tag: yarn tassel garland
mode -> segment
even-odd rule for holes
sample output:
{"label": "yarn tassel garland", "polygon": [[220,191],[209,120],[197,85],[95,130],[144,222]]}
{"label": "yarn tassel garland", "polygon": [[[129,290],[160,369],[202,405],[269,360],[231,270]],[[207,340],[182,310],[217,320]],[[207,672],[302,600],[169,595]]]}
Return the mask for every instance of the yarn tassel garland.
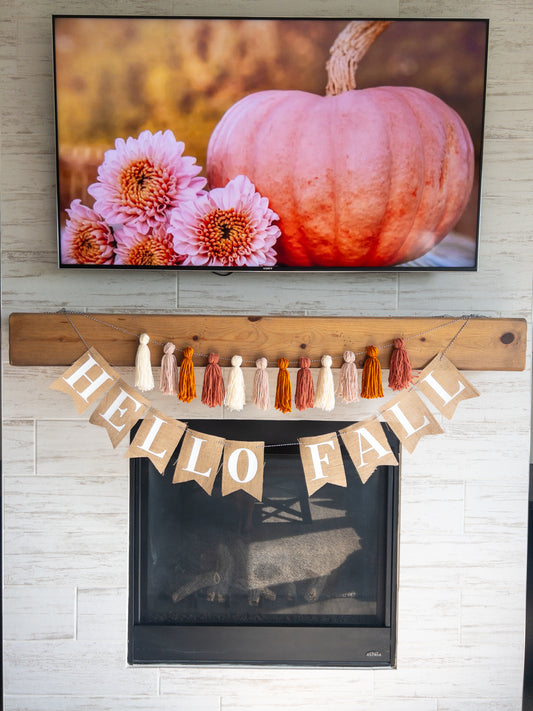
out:
{"label": "yarn tassel garland", "polygon": [[275,408],[284,413],[291,412],[292,394],[292,388],[289,374],[287,370],[289,362],[286,358],[280,358],[278,361],[278,373],[275,400]]}
{"label": "yarn tassel garland", "polygon": [[310,370],[311,360],[307,357],[299,357],[299,369],[297,373],[297,378],[295,396],[295,405],[297,409],[301,411],[313,407],[315,394],[312,374]]}
{"label": "yarn tassel garland", "polygon": [[332,370],[331,372],[332,358],[328,355],[324,355],[321,359],[321,368],[318,377],[316,395],[314,405],[315,408],[319,408],[325,411],[332,411],[335,406],[335,391]]}
{"label": "yarn tassel garland", "polygon": [[343,355],[344,362],[341,368],[338,389],[338,394],[343,401],[347,403],[356,402],[359,398],[359,392],[357,370],[355,359],[355,355],[353,351],[345,351]]}
{"label": "yarn tassel garland", "polygon": [[151,365],[151,357],[148,345],[150,338],[148,334],[144,333],[139,336],[139,345],[136,353],[135,364],[135,387],[142,392],[153,390],[155,385]]}
{"label": "yarn tassel garland", "polygon": [[192,347],[186,347],[184,350],[183,359],[180,366],[178,399],[184,402],[188,403],[196,398],[195,373],[192,358],[194,351]]}
{"label": "yarn tassel garland", "polygon": [[238,355],[234,355],[231,360],[231,369],[225,395],[224,404],[229,410],[240,411],[244,408],[245,398],[244,377],[241,369],[242,357]]}
{"label": "yarn tassel garland", "polygon": [[162,394],[171,395],[177,395],[178,389],[178,373],[177,360],[174,354],[175,346],[173,343],[169,342],[165,344],[163,350],[164,352],[161,363],[159,390]]}
{"label": "yarn tassel garland", "polygon": [[388,384],[391,389],[397,391],[406,389],[413,383],[413,377],[412,367],[408,353],[405,346],[405,342],[403,338],[398,338],[393,341],[394,347],[391,356],[389,367],[389,373]]}
{"label": "yarn tassel garland", "polygon": [[224,383],[221,369],[219,363],[219,355],[216,353],[210,353],[208,357],[208,363],[205,369],[203,382],[201,402],[211,408],[222,405],[224,401],[225,391]]}
{"label": "yarn tassel garland", "polygon": [[267,370],[268,360],[263,357],[256,360],[256,371],[254,377],[252,403],[259,409],[264,410],[268,410],[270,406],[269,382]]}
{"label": "yarn tassel garland", "polygon": [[364,363],[362,377],[362,384],[361,397],[367,399],[382,398],[383,394],[381,368],[378,356],[378,348],[372,345],[366,348],[367,357]]}

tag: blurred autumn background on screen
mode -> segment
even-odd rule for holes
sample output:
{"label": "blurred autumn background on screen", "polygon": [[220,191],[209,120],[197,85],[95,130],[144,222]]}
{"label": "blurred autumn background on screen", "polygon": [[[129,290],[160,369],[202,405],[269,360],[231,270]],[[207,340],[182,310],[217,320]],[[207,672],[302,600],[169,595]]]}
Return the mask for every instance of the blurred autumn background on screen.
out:
{"label": "blurred autumn background on screen", "polygon": [[[94,182],[105,151],[113,146],[117,137],[137,136],[143,130],[172,130],[177,140],[185,142],[185,155],[194,156],[205,170],[206,149],[212,131],[226,110],[246,94],[267,89],[298,89],[324,95],[327,78],[325,68],[331,45],[349,20],[269,20],[142,18],[59,18],[55,19],[55,59],[60,220],[64,226],[66,208],[75,197],[92,206],[86,187]],[[386,85],[415,86],[434,93],[458,112],[471,132],[478,167],[481,147],[483,112],[485,49],[485,28],[483,23],[434,21],[394,21],[370,49],[357,71],[358,88]],[[479,191],[479,170],[470,201],[457,230],[475,237]]]}

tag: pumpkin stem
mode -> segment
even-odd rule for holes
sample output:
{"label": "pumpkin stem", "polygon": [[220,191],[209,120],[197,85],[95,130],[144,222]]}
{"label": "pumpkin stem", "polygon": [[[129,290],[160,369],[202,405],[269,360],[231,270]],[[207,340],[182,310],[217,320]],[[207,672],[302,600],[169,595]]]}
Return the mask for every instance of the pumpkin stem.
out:
{"label": "pumpkin stem", "polygon": [[359,63],[378,36],[390,25],[392,21],[369,20],[371,21],[354,21],[348,24],[344,30],[337,37],[330,50],[330,58],[326,65],[328,80],[326,91],[326,96],[333,96],[356,88],[356,74]]}

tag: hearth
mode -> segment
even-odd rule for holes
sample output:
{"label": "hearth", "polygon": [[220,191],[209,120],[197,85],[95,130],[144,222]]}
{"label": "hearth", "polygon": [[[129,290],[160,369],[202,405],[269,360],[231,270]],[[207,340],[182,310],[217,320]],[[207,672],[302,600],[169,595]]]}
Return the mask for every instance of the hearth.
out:
{"label": "hearth", "polygon": [[[398,492],[398,467],[379,467],[363,486],[347,452],[342,448],[347,488],[327,484],[309,498],[296,439],[324,434],[344,428],[351,422],[248,420],[189,420],[189,428],[229,439],[266,441],[263,501],[259,502],[241,491],[222,497],[218,475],[211,497],[194,481],[172,485],[175,455],[162,477],[148,459],[131,459],[131,536],[129,662],[133,664],[212,663],[353,666],[394,666],[395,657],[396,555]],[[398,442],[389,429],[385,429],[392,449],[398,457]]]}

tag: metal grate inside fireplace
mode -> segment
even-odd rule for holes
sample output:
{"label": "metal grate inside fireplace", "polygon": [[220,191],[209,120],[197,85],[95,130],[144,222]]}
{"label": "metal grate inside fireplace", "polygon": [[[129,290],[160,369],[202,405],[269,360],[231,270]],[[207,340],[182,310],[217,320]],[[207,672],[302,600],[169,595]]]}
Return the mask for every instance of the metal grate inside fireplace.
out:
{"label": "metal grate inside fireplace", "polygon": [[[342,446],[347,488],[327,484],[309,498],[296,439],[324,434],[344,428],[351,422],[244,420],[200,420],[187,423],[195,430],[237,440],[260,440],[274,446],[265,448],[264,494],[261,503],[241,491],[222,497],[218,475],[211,497],[193,481],[172,485],[175,455],[162,477],[148,459],[131,459],[131,521],[129,659],[130,664],[264,664],[346,666],[393,666],[395,661],[396,559],[398,515],[398,467],[380,466],[364,485]],[[385,430],[390,444],[398,458],[398,441],[389,429]]]}

